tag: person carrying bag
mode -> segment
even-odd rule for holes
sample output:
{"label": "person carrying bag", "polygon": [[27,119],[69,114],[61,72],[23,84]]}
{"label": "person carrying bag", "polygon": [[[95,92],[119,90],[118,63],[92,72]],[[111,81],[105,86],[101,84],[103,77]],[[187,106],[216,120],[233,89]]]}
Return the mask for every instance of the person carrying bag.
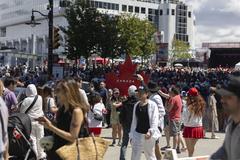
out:
{"label": "person carrying bag", "polygon": [[[58,111],[56,121],[56,126],[53,125],[50,120],[45,117],[40,117],[36,120],[46,128],[54,133],[54,141],[53,146],[51,150],[47,152],[48,159],[53,160],[74,160],[78,159],[85,160],[93,160],[93,158],[84,157],[90,155],[91,155],[95,152],[98,156],[95,156],[98,158],[99,154],[98,150],[96,151],[94,143],[98,146],[99,138],[95,138],[89,137],[88,130],[86,124],[85,115],[89,110],[89,106],[85,102],[82,95],[78,89],[78,85],[76,81],[72,79],[66,79],[68,80],[63,80],[59,82],[56,88],[56,94],[61,106]],[[100,143],[107,146],[105,140]],[[87,148],[92,149],[87,151]],[[79,148],[79,154],[77,153]],[[76,142],[77,137],[78,141]],[[87,155],[84,153],[88,153]]]}

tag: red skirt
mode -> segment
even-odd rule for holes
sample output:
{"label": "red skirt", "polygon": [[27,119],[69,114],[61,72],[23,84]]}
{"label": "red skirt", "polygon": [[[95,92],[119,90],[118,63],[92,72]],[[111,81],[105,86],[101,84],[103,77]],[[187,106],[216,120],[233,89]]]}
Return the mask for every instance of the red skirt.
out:
{"label": "red skirt", "polygon": [[89,128],[89,132],[94,134],[95,136],[99,136],[101,133],[102,128]]}
{"label": "red skirt", "polygon": [[189,138],[200,139],[204,138],[204,132],[203,127],[184,127],[183,133],[183,137],[185,138]]}

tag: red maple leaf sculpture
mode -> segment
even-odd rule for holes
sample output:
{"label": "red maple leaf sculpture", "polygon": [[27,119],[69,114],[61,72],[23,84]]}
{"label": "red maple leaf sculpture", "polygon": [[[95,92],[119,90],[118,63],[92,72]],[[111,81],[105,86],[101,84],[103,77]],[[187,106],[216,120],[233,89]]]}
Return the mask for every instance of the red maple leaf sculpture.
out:
{"label": "red maple leaf sculpture", "polygon": [[[105,77],[106,77],[106,82],[107,88],[112,88],[110,89],[117,88],[119,89],[122,96],[128,96],[128,90],[129,86],[134,85],[138,87],[142,84],[134,77],[136,69],[137,69],[137,64],[133,64],[130,56],[127,56],[126,60],[125,60],[124,64],[121,64],[119,68],[119,74],[117,74],[113,72],[107,73]],[[141,74],[143,77],[144,78],[144,82],[147,84],[149,80],[149,76],[142,72]]]}

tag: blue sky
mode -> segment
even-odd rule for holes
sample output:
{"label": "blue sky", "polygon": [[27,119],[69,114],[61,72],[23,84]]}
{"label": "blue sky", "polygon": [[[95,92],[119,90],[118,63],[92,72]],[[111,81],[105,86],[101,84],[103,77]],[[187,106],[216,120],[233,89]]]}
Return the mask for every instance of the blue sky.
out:
{"label": "blue sky", "polygon": [[194,11],[196,19],[196,45],[197,47],[201,47],[201,43],[204,42],[240,42],[240,0],[185,0],[187,4],[191,4],[194,9]]}

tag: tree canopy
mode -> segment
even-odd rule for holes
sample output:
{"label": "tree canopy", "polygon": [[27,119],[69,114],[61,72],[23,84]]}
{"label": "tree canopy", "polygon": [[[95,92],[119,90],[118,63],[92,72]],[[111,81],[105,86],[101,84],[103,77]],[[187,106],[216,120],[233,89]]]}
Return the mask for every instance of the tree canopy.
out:
{"label": "tree canopy", "polygon": [[191,54],[189,52],[190,47],[188,43],[180,40],[178,40],[174,37],[172,44],[172,57],[174,60],[179,59],[185,59],[192,58]]}
{"label": "tree canopy", "polygon": [[95,48],[98,43],[99,34],[101,29],[101,15],[96,9],[96,8],[91,7],[89,1],[87,0],[77,0],[75,1],[70,3],[70,5],[66,8],[66,12],[65,16],[68,22],[68,26],[67,27],[64,31],[66,35],[67,39],[68,58],[73,59],[79,58],[82,56],[86,58],[88,58],[90,54],[91,51]]}
{"label": "tree canopy", "polygon": [[146,56],[151,54],[156,51],[156,44],[153,39],[153,36],[156,31],[156,29],[152,23],[146,20],[141,20],[138,18],[134,16],[130,15],[122,15],[119,20],[118,23],[119,32],[121,48],[124,52],[130,55],[139,56]]}
{"label": "tree canopy", "polygon": [[146,20],[141,20],[135,16],[129,15],[121,15],[119,16],[109,15],[105,13],[101,13],[95,8],[91,6],[89,0],[76,0],[72,2],[66,8],[66,12],[65,16],[68,22],[68,26],[62,30],[66,34],[67,57],[70,59],[78,59],[82,56],[87,58],[93,53],[99,53],[100,56],[105,57],[114,57],[120,54],[124,53],[135,56],[140,56],[145,57],[155,52],[156,50],[156,46],[153,35],[156,31],[155,26],[150,22]]}

